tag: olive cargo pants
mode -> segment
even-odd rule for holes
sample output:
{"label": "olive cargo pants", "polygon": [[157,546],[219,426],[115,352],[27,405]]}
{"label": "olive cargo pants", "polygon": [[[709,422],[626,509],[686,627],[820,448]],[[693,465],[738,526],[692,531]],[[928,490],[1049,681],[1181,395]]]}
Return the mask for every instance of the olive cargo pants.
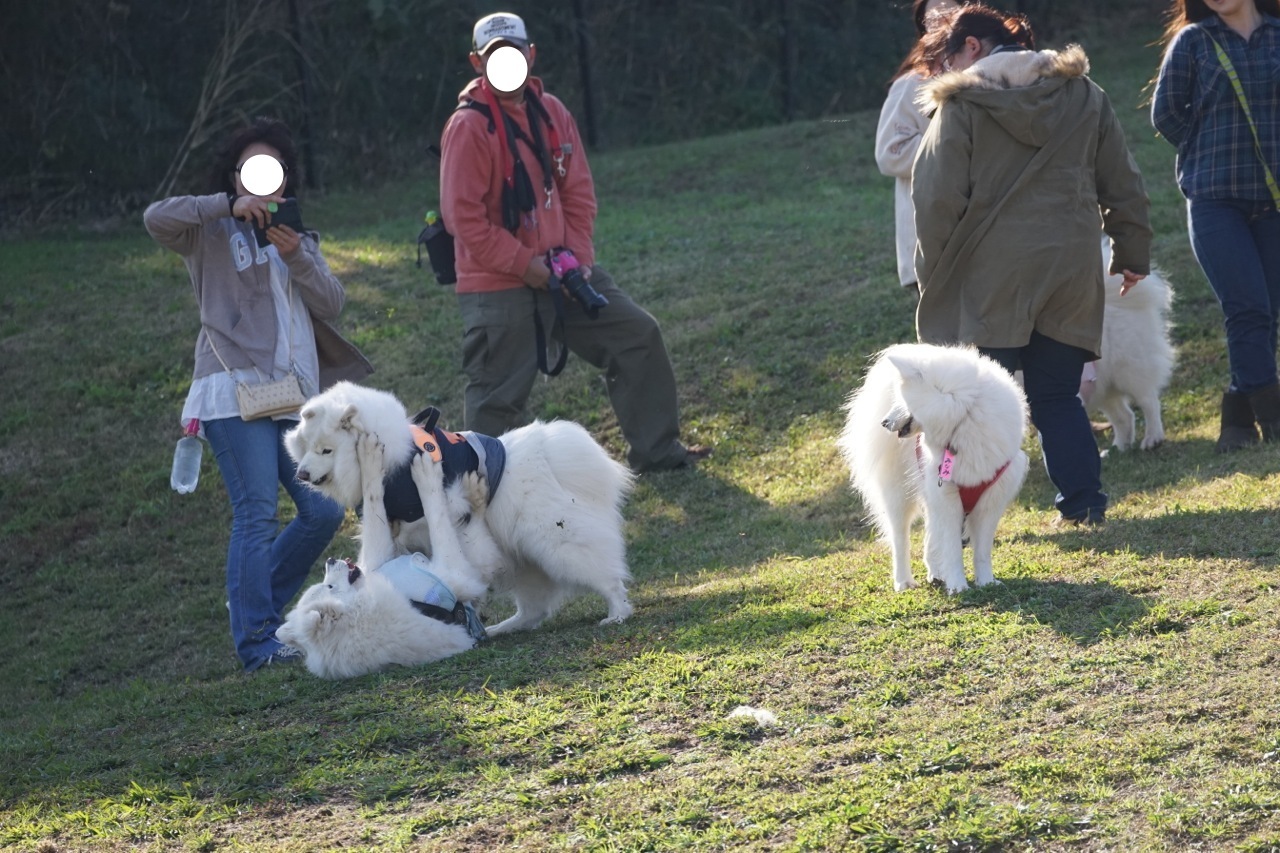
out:
{"label": "olive cargo pants", "polygon": [[[679,440],[679,418],[674,374],[657,320],[623,293],[604,269],[595,266],[590,284],[609,301],[593,321],[573,299],[566,295],[564,337],[570,352],[602,371],[607,393],[629,447],[628,464],[636,471],[669,469],[685,462],[687,450]],[[554,365],[556,347],[565,342],[553,334],[554,308],[547,292],[519,288],[494,292],[457,294],[464,326],[463,367],[466,375],[464,428],[494,436],[531,421],[525,405],[538,372],[533,314],[535,301],[548,337],[556,342],[548,361]]]}

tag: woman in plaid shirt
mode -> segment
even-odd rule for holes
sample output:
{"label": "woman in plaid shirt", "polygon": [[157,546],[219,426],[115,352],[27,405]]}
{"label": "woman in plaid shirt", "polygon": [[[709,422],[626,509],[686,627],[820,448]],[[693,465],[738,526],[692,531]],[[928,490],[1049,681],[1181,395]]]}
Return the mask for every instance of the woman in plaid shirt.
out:
{"label": "woman in plaid shirt", "polygon": [[[1152,122],[1157,131],[1177,147],[1177,181],[1188,202],[1188,222],[1193,251],[1223,309],[1231,380],[1222,402],[1218,452],[1234,450],[1259,442],[1280,440],[1280,394],[1276,358],[1280,292],[1280,198],[1268,174],[1280,173],[1280,0],[1174,0],[1165,39],[1167,46],[1153,96]],[[1257,142],[1230,76],[1215,47],[1215,41],[1225,53],[1240,82],[1257,135]]]}

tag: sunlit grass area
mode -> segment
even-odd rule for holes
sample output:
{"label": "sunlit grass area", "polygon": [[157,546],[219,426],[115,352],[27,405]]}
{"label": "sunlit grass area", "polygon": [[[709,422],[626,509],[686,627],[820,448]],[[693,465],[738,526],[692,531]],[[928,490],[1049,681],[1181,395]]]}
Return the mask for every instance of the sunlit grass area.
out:
{"label": "sunlit grass area", "polygon": [[[1157,261],[1176,287],[1173,333],[1180,362],[1164,401],[1168,443],[1152,452],[1107,455],[1102,472],[1113,503],[1103,530],[1054,529],[1051,488],[1033,439],[1031,475],[998,531],[995,585],[950,598],[932,588],[893,593],[887,548],[875,542],[834,448],[843,403],[878,348],[913,337],[913,301],[896,286],[890,185],[871,160],[875,114],[855,114],[667,146],[595,154],[599,262],[662,323],[678,374],[686,438],[715,446],[715,456],[695,470],[642,477],[625,511],[635,616],[601,628],[602,602],[583,597],[535,633],[508,636],[441,663],[331,683],[292,668],[241,676],[227,634],[222,570],[231,513],[211,456],[196,494],[171,493],[167,476],[199,322],[182,262],[149,242],[139,223],[97,235],[74,230],[0,242],[0,528],[8,561],[0,585],[0,848],[25,851],[602,850],[1274,850],[1280,847],[1280,725],[1276,719],[1280,457],[1271,445],[1224,458],[1211,452],[1225,363],[1218,309],[1189,252],[1168,144],[1154,137],[1138,104],[1157,59],[1149,31],[1085,39],[1097,79],[1111,94],[1152,195]],[[421,214],[437,204],[433,176],[420,173],[388,186],[301,200],[349,297],[340,325],[378,367],[370,383],[461,421],[460,322],[454,296],[413,263]],[[625,450],[599,378],[574,361],[563,375],[534,389],[537,414],[579,420],[619,459]],[[740,704],[771,711],[777,724],[730,715]],[[354,554],[352,516],[329,550]]]}

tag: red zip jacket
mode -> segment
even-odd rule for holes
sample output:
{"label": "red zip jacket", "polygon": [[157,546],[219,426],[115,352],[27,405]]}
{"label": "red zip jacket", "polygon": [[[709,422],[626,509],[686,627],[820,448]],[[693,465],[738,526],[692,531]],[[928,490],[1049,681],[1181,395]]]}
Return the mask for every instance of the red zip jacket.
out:
{"label": "red zip jacket", "polygon": [[[536,200],[534,210],[523,216],[515,235],[503,228],[501,202],[504,179],[504,157],[498,133],[489,133],[489,119],[479,111],[459,108],[450,118],[442,136],[441,211],[445,224],[455,237],[457,293],[487,292],[524,287],[522,276],[532,259],[560,245],[571,249],[583,265],[594,265],[593,230],[597,207],[593,181],[576,123],[565,105],[555,96],[545,93],[541,79],[531,77],[528,84],[538,95],[564,145],[571,146],[564,159],[566,177],[554,175],[550,209],[546,205],[542,166],[536,153],[517,139],[518,151],[528,173]],[[499,100],[499,105],[530,139],[527,103],[515,104]],[[460,93],[459,104],[473,100],[486,105],[478,77]],[[543,139],[550,145],[549,134],[543,126]]]}

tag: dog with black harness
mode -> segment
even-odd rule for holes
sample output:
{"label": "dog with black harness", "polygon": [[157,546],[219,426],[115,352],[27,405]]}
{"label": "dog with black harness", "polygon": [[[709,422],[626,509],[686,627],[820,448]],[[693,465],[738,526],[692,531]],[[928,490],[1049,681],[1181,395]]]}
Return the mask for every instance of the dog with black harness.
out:
{"label": "dog with black harness", "polygon": [[[604,623],[621,622],[631,614],[621,506],[635,477],[603,449],[581,425],[567,421],[535,422],[496,437],[440,429],[432,409],[411,421],[402,403],[386,391],[340,382],[303,405],[300,425],[286,434],[286,447],[298,465],[298,478],[348,508],[362,504],[359,566],[376,570],[398,556],[418,552],[431,557],[432,571],[461,602],[478,602],[493,586],[512,592],[517,613],[487,630],[491,634],[535,628],[570,599],[588,590],[600,594],[609,606]],[[463,560],[441,559],[436,540],[447,519],[447,534],[457,536]]]}

